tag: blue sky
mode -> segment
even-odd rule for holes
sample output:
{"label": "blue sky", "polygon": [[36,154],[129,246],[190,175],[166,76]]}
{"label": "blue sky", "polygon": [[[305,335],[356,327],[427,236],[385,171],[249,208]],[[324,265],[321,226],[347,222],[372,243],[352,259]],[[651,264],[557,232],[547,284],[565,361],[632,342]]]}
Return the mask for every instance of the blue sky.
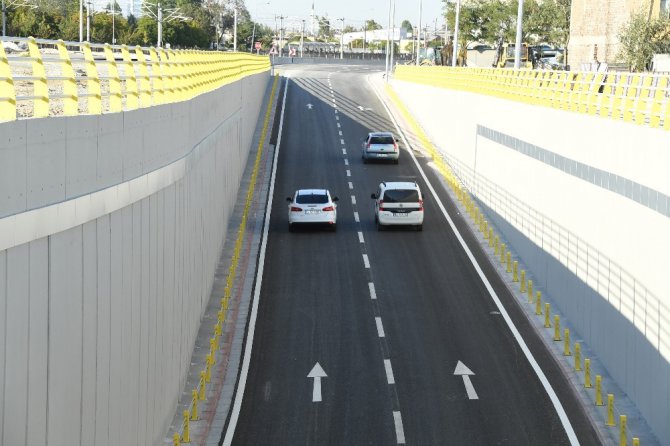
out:
{"label": "blue sky", "polygon": [[[386,28],[388,22],[389,0],[314,0],[314,9],[317,16],[328,16],[332,25],[339,28],[341,24],[339,18],[345,18],[345,26],[350,25],[357,28],[361,27],[365,19],[373,19]],[[306,20],[306,28],[309,28],[309,18],[312,6],[312,0],[246,0],[245,4],[251,15],[253,20],[275,27],[275,16],[284,15],[284,28],[300,28],[302,19]],[[435,27],[436,18],[438,31],[443,28],[442,9],[442,2],[438,0],[422,0],[422,27],[429,26],[431,30]],[[395,0],[396,18],[396,27],[406,18],[414,26],[418,26],[420,0]]]}

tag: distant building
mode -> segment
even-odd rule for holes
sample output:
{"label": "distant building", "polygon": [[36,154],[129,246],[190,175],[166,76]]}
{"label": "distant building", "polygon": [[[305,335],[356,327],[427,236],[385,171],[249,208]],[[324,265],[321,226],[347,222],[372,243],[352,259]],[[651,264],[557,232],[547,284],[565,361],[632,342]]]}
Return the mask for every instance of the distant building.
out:
{"label": "distant building", "polygon": [[[366,43],[386,41],[390,34],[388,29],[380,29],[378,30],[372,30],[344,33],[343,38],[343,43],[346,45],[355,40],[361,40],[365,39]],[[396,27],[392,34],[392,40],[396,42],[407,39],[407,30]]]}
{"label": "distant building", "polygon": [[572,0],[570,34],[568,49],[568,62],[573,67],[578,67],[582,64],[598,61],[611,64],[619,61],[618,56],[620,47],[618,35],[634,13],[643,12],[651,18],[658,17],[662,14],[668,15],[670,4],[670,0]]}

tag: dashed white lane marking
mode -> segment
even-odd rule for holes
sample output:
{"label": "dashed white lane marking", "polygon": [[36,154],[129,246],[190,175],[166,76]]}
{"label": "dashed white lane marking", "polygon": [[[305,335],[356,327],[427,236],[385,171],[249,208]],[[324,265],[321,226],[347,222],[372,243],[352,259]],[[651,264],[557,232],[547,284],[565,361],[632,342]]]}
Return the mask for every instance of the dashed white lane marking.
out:
{"label": "dashed white lane marking", "polygon": [[335,117],[338,122],[339,120],[339,116],[337,116]]}
{"label": "dashed white lane marking", "polygon": [[347,153],[346,149],[343,148],[342,151],[343,155],[347,155]]}
{"label": "dashed white lane marking", "polygon": [[367,254],[363,254],[363,259],[365,268],[368,269],[370,268],[370,263]]}
{"label": "dashed white lane marking", "polygon": [[338,132],[340,137],[341,135],[342,137],[342,132],[340,129]]}
{"label": "dashed white lane marking", "polygon": [[370,296],[372,300],[376,300],[377,298],[374,282],[369,282],[368,284],[369,288]]}
{"label": "dashed white lane marking", "polygon": [[[335,112],[335,114],[338,114],[338,110],[336,108]],[[336,105],[334,106],[336,107]]]}
{"label": "dashed white lane marking", "polygon": [[395,384],[395,382],[391,365],[391,363],[389,359],[384,359],[384,363],[387,379],[388,384]]}
{"label": "dashed white lane marking", "polygon": [[332,101],[335,102],[335,98],[333,96]]}
{"label": "dashed white lane marking", "polygon": [[345,143],[344,139],[341,139],[341,145],[345,145]]}
{"label": "dashed white lane marking", "polygon": [[405,439],[402,421],[401,415],[399,411],[393,411],[393,415],[395,424],[396,435],[398,444],[405,444]]}
{"label": "dashed white lane marking", "polygon": [[364,239],[363,234],[362,232],[358,231],[358,238],[360,243],[364,243]]}
{"label": "dashed white lane marking", "polygon": [[350,182],[348,184],[350,190],[353,190],[353,184],[354,183]]}
{"label": "dashed white lane marking", "polygon": [[351,197],[352,205],[356,205],[356,199],[355,195],[351,195]]}
{"label": "dashed white lane marking", "polygon": [[355,222],[360,222],[360,220],[358,212],[354,212],[354,216]]}
{"label": "dashed white lane marking", "polygon": [[376,327],[377,327],[378,337],[382,338],[386,336],[385,335],[383,326],[382,321],[380,317],[375,317]]}
{"label": "dashed white lane marking", "polygon": [[347,167],[349,164],[349,160],[345,158],[344,161],[344,163]]}
{"label": "dashed white lane marking", "polygon": [[341,128],[341,126],[339,122],[337,124],[337,128]]}
{"label": "dashed white lane marking", "polygon": [[346,171],[346,173],[347,177],[351,177],[351,172],[348,168]]}

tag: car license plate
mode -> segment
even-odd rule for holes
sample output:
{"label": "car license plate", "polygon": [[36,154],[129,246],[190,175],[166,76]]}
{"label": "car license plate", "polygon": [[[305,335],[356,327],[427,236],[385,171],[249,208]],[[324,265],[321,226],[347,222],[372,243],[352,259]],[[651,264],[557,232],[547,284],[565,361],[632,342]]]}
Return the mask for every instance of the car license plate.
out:
{"label": "car license plate", "polygon": [[409,215],[406,213],[394,213],[393,215],[396,217],[406,217]]}
{"label": "car license plate", "polygon": [[318,214],[322,211],[315,209],[307,209],[309,210],[305,210],[305,214],[307,215],[311,215]]}
{"label": "car license plate", "polygon": [[381,158],[388,156],[385,154],[379,154],[376,156],[381,157],[383,157]]}

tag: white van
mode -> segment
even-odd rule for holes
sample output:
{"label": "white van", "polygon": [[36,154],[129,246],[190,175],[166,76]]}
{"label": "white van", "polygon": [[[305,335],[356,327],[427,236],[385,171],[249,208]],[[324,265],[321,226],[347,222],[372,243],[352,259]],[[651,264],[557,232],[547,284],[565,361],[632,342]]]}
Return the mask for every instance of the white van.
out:
{"label": "white van", "polygon": [[370,196],[375,200],[375,220],[378,231],[383,231],[385,226],[396,225],[409,225],[414,227],[417,231],[421,231],[423,227],[424,214],[423,197],[417,182],[381,182],[377,191]]}

